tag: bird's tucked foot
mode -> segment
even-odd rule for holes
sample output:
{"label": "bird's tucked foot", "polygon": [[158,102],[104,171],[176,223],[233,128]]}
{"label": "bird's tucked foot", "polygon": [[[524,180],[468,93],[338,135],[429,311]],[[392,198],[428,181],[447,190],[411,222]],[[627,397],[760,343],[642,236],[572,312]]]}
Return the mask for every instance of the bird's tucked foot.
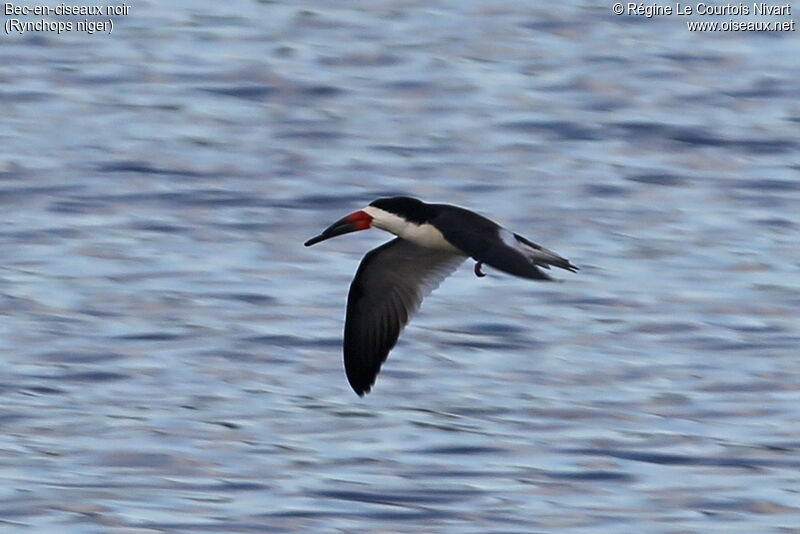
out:
{"label": "bird's tucked foot", "polygon": [[474,272],[477,277],[485,277],[486,275],[482,270],[482,262],[476,262],[476,263],[474,267]]}

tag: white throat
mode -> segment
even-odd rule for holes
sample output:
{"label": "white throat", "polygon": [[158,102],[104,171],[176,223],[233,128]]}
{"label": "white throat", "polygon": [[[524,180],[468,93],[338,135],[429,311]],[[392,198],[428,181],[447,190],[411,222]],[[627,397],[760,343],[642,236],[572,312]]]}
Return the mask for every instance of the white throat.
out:
{"label": "white throat", "polygon": [[445,250],[452,252],[463,253],[447,241],[439,230],[434,226],[428,223],[416,224],[388,211],[372,206],[367,206],[361,210],[373,217],[372,226],[389,232],[403,239],[424,247]]}

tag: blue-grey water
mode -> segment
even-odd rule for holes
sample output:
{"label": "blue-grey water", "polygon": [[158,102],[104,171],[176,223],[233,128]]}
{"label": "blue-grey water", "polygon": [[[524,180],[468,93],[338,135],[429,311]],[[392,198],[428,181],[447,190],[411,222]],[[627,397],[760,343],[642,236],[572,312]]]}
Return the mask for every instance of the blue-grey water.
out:
{"label": "blue-grey water", "polygon": [[[526,6],[509,2],[184,2],[135,2],[129,15],[115,18],[114,33],[1,35],[0,45],[0,530],[6,532],[110,533],[391,532],[509,533],[513,532],[800,533],[800,136],[800,58],[796,33],[690,33],[683,17],[615,17],[609,5],[566,2]],[[493,272],[479,280],[467,263],[426,301],[392,353],[372,393],[360,400],[346,384],[341,361],[341,333],[347,286],[364,252],[388,239],[375,229],[304,248],[302,243],[336,219],[379,197],[394,193],[464,205],[564,255],[582,268],[556,284],[538,284]]]}

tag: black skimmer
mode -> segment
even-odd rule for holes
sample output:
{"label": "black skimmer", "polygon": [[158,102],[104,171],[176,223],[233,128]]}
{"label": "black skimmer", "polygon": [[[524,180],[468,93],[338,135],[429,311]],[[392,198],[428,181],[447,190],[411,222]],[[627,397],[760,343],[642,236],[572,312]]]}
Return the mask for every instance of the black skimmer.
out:
{"label": "black skimmer", "polygon": [[484,276],[481,268],[484,263],[512,275],[535,280],[553,280],[538,267],[548,269],[553,266],[574,272],[579,269],[559,255],[467,209],[447,204],[428,204],[414,198],[400,196],[375,200],[370,205],[335,222],[321,233],[305,242],[307,247],[327,239],[348,233],[375,227],[395,234],[396,238],[368,252],[363,259],[351,284],[348,296],[344,334],[344,360],[347,379],[359,397],[370,391],[385,360],[411,316],[419,307],[423,298],[432,291],[469,256],[476,261],[474,272],[478,276]]}

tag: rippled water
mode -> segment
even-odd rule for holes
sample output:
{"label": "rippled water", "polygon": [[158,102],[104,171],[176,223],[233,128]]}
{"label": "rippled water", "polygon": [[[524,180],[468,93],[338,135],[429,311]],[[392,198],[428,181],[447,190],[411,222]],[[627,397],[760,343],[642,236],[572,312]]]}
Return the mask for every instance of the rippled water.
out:
{"label": "rippled water", "polygon": [[[798,142],[800,67],[795,34],[689,33],[679,18],[614,17],[607,6],[516,7],[491,2],[369,2],[338,8],[329,3],[238,2],[219,4],[138,2],[111,34],[3,36],[0,51],[0,249],[4,253],[0,281],[0,394],[0,523],[5,531],[78,532],[653,532],[800,532],[800,292],[798,288],[800,205]],[[568,257],[582,269],[559,284],[537,284],[498,274],[477,279],[467,264],[430,297],[404,334],[370,395],[359,400],[345,382],[341,361],[341,330],[347,285],[363,253],[388,238],[374,230],[303,249],[303,240],[375,197],[399,193],[473,208]]]}

